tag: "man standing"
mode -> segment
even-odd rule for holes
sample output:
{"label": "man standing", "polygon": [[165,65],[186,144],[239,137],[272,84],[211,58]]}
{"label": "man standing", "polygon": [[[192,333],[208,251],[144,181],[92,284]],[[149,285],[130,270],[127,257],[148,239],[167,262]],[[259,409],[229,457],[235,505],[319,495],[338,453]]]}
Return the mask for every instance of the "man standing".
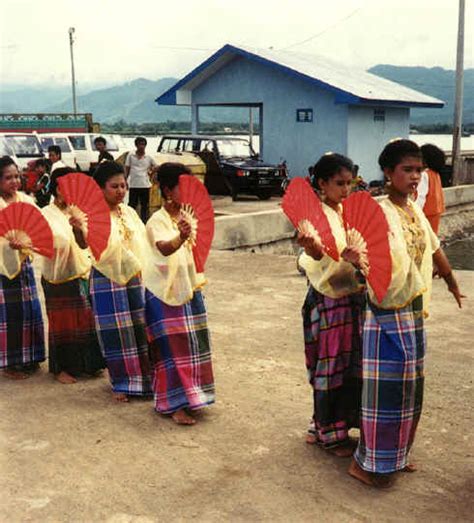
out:
{"label": "man standing", "polygon": [[106,147],[107,143],[105,138],[101,136],[99,136],[94,139],[94,144],[96,149],[99,153],[98,159],[98,163],[100,163],[105,160],[106,161],[114,161],[114,158],[111,153],[107,151]]}
{"label": "man standing", "polygon": [[61,158],[62,156],[60,147],[56,145],[52,145],[48,147],[48,156],[51,163],[51,167],[50,171],[51,175],[56,169],[65,167],[67,166],[63,163]]}
{"label": "man standing", "polygon": [[148,174],[150,169],[156,166],[156,163],[151,156],[145,154],[147,140],[143,137],[137,137],[134,142],[136,147],[136,153],[129,152],[125,164],[125,175],[128,181],[129,189],[129,205],[135,209],[140,205],[140,217],[145,224],[148,217],[149,197],[149,193],[151,185],[150,179]]}

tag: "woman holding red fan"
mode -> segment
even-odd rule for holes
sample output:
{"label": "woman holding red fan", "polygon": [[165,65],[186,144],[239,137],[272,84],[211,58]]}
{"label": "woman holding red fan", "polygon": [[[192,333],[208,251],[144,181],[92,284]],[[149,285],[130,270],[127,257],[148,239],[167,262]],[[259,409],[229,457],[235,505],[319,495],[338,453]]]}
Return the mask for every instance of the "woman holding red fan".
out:
{"label": "woman holding red fan", "polygon": [[[1,236],[0,241],[0,368],[4,370],[4,375],[12,379],[21,379],[28,378],[30,373],[38,369],[39,363],[45,360],[44,328],[40,304],[29,250],[24,249],[22,242],[17,239],[7,239]],[[18,191],[21,185],[20,175],[16,164],[9,156],[0,158],[0,210],[5,208],[13,202],[24,202],[34,205],[34,201],[28,196]]]}
{"label": "woman holding red fan", "polygon": [[201,291],[205,281],[203,274],[197,272],[190,246],[191,224],[183,216],[181,206],[179,177],[190,172],[181,164],[165,163],[159,169],[157,175],[165,205],[151,217],[146,226],[148,237],[154,251],[151,261],[150,274],[145,276],[147,291],[146,304],[147,330],[154,367],[153,384],[156,410],[163,414],[170,414],[175,423],[189,425],[197,421],[189,414],[215,402],[210,340],[207,327],[207,314]]}
{"label": "woman holding red fan", "polygon": [[349,470],[350,474],[366,484],[381,488],[389,487],[393,482],[393,473],[399,471],[414,472],[415,465],[409,462],[409,454],[421,414],[423,393],[425,341],[424,318],[428,311],[432,281],[432,269],[434,261],[460,308],[462,296],[448,261],[428,221],[419,207],[409,199],[417,189],[423,167],[420,149],[415,143],[408,140],[399,139],[387,144],[379,158],[379,164],[385,175],[388,192],[388,198],[380,202],[391,231],[389,235],[392,276],[388,291],[379,303],[369,284],[368,306],[363,331],[363,385],[361,419],[361,438]]}
{"label": "woman holding red fan", "polygon": [[80,249],[76,242],[74,230],[70,224],[70,216],[67,211],[67,206],[58,188],[58,179],[74,171],[69,168],[60,168],[55,170],[51,178],[50,190],[55,200],[41,210],[51,227],[54,237],[54,255],[52,259],[42,257],[41,272],[49,324],[49,369],[60,383],[71,384],[77,382],[76,377],[81,374],[94,375],[105,367],[98,342],[88,289],[88,281],[91,265],[87,251]]}
{"label": "woman holding red fan", "polygon": [[[122,402],[128,401],[128,396],[146,396],[152,394],[148,347],[146,336],[144,303],[145,295],[141,274],[149,249],[144,225],[134,210],[123,203],[127,190],[127,186],[122,166],[114,162],[104,162],[98,166],[94,174],[94,179],[102,190],[105,199],[110,209],[111,219],[111,228],[107,247],[98,260],[93,260],[90,278],[90,288],[92,304],[99,341],[107,366],[115,399]],[[78,231],[76,236],[80,236],[79,242],[81,247],[87,246],[84,236]]]}
{"label": "woman holding red fan", "polygon": [[342,259],[336,261],[324,251],[321,243],[308,233],[298,233],[298,240],[305,250],[300,262],[305,271],[310,284],[302,312],[304,330],[306,363],[310,383],[313,389],[314,407],[313,419],[307,439],[307,443],[316,443],[337,456],[343,457],[352,455],[354,445],[348,434],[351,427],[358,427],[361,385],[360,379],[361,335],[362,312],[364,303],[364,286],[359,282],[355,267],[359,260],[359,253],[347,247],[342,217],[341,202],[350,194],[353,174],[353,164],[351,160],[339,154],[328,153],[320,158],[313,169],[313,182],[323,201],[322,206]]}

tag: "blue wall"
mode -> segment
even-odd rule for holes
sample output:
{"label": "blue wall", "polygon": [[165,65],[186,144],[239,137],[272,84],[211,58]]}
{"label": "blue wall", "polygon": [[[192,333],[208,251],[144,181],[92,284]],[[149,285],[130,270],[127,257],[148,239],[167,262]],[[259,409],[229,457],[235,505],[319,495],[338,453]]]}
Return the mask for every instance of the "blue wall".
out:
{"label": "blue wall", "polygon": [[350,106],[349,111],[348,136],[348,145],[347,154],[354,162],[360,166],[360,173],[366,181],[382,180],[382,174],[377,161],[379,154],[387,143],[391,140],[398,137],[408,138],[409,132],[409,108],[395,108],[391,107],[381,108],[385,113],[385,121],[374,121],[374,107]]}
{"label": "blue wall", "polygon": [[[323,154],[328,151],[347,153],[347,132],[348,106],[334,104],[334,95],[325,90],[311,86],[302,80],[282,73],[265,64],[259,64],[239,56],[214,74],[207,80],[192,91],[192,104],[242,104],[261,103],[263,107],[263,125],[260,149],[264,160],[273,163],[279,163],[282,159],[286,159],[291,176],[305,176],[309,165],[313,164]],[[313,108],[313,123],[296,123],[296,109]]]}

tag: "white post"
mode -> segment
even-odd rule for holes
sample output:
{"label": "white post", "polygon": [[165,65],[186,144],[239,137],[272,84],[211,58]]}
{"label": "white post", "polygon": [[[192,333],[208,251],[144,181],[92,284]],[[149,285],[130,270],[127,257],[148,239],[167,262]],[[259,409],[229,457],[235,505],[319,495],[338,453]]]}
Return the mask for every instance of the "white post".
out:
{"label": "white post", "polygon": [[73,110],[75,116],[77,115],[76,92],[75,72],[74,67],[74,59],[73,50],[74,36],[75,28],[71,27],[69,30],[70,52],[71,62],[72,88]]}
{"label": "white post", "polygon": [[453,131],[452,163],[453,171],[453,185],[457,185],[460,181],[461,177],[460,166],[461,168],[461,160],[460,156],[461,146],[462,121],[463,99],[463,84],[464,50],[464,24],[465,0],[459,0],[459,8],[458,31],[456,66],[456,88],[454,114]]}
{"label": "white post", "polygon": [[250,146],[253,147],[253,136],[254,132],[253,127],[253,111],[252,107],[249,107],[249,138]]}

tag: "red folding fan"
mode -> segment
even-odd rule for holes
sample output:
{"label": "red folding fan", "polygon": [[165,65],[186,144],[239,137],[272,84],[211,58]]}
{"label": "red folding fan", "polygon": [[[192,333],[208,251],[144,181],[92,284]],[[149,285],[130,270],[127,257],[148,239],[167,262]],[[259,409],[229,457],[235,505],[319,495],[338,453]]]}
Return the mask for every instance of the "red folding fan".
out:
{"label": "red folding fan", "polygon": [[181,204],[181,215],[191,224],[192,230],[190,239],[197,273],[204,272],[204,267],[210,250],[214,232],[214,212],[209,195],[203,183],[193,176],[189,175],[181,175],[179,178],[179,185]]}
{"label": "red folding fan", "polygon": [[282,201],[282,206],[283,210],[296,229],[303,233],[308,233],[314,237],[318,243],[322,245],[325,252],[336,261],[339,261],[339,254],[333,234],[327,217],[323,210],[321,202],[314,192],[309,182],[302,178],[293,178],[286,191]]}
{"label": "red folding fan", "polygon": [[47,221],[38,208],[31,204],[23,202],[17,202],[9,205],[0,212],[0,236],[4,237],[8,240],[17,239],[25,249],[30,249],[48,258],[52,258],[54,253],[53,238],[51,229]]}
{"label": "red folding fan", "polygon": [[366,192],[355,192],[343,201],[343,216],[348,246],[354,247],[362,253],[362,265],[361,270],[372,288],[379,302],[383,300],[391,281],[392,268],[389,241],[389,226],[382,209],[375,199]]}
{"label": "red folding fan", "polygon": [[71,173],[59,178],[58,179],[58,185],[61,195],[67,204],[69,213],[74,217],[80,219],[83,225],[82,229],[89,247],[94,257],[98,260],[107,246],[111,229],[110,209],[105,200],[102,191],[94,180],[90,177],[82,173]]}

